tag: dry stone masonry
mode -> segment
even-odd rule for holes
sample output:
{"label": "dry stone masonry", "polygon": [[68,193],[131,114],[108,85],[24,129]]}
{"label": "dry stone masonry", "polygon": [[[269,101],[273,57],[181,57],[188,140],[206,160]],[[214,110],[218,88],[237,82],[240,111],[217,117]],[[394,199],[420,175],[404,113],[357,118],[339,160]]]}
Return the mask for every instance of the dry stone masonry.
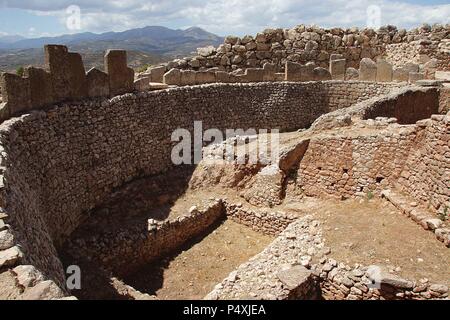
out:
{"label": "dry stone masonry", "polygon": [[[385,269],[375,277],[369,264],[351,266],[333,259],[333,252],[326,246],[319,218],[301,211],[286,211],[287,199],[298,202],[307,197],[341,200],[371,196],[387,198],[403,214],[434,234],[440,246],[450,246],[448,211],[450,207],[449,148],[449,92],[445,72],[449,70],[449,25],[426,26],[408,31],[389,26],[376,31],[369,29],[327,29],[301,25],[291,29],[268,29],[254,37],[227,37],[221,46],[200,48],[196,57],[175,60],[137,75],[127,65],[127,52],[122,50],[108,50],[105,55],[105,72],[94,68],[86,72],[80,55],[60,45],[45,45],[46,69],[27,67],[23,76],[6,73],[1,75],[0,140],[0,297],[10,299],[73,299],[65,284],[64,265],[75,262],[91,272],[85,283],[95,291],[97,280],[106,281],[121,299],[152,299],[156,298],[129,286],[124,279],[144,265],[162,258],[216,227],[219,222],[230,219],[259,233],[276,237],[268,247],[232,272],[204,298],[209,299],[448,299],[447,285],[400,277]],[[193,134],[194,121],[202,121],[203,129],[279,129],[283,140],[279,158],[269,164],[201,163],[185,172],[187,178],[180,183],[180,194],[209,192],[214,195],[197,203],[177,217],[143,219],[139,212],[119,210],[119,221],[108,211],[98,210],[120,189],[139,178],[152,180],[157,190],[162,180],[171,180],[170,172],[176,172],[170,156],[174,145],[170,133],[183,127]],[[162,211],[178,194],[153,194],[137,200]],[[242,136],[224,142],[234,145]],[[204,150],[214,152],[217,144]],[[381,287],[373,288],[375,280]]]}

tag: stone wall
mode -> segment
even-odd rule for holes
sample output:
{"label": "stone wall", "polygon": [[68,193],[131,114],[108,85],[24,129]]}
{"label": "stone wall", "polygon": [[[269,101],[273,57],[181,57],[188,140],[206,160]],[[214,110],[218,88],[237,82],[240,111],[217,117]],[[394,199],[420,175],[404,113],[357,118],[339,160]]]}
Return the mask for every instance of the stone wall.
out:
{"label": "stone wall", "polygon": [[314,130],[318,130],[329,129],[334,127],[347,126],[351,123],[351,118],[366,119],[374,119],[377,117],[391,117],[396,119],[400,124],[412,124],[419,120],[428,118],[433,114],[442,113],[444,108],[442,104],[445,99],[445,91],[439,90],[438,87],[427,87],[409,86],[411,87],[396,88],[387,94],[373,97],[351,105],[347,108],[335,110],[318,118],[310,127]]}
{"label": "stone wall", "polygon": [[450,115],[434,115],[428,120],[420,122],[418,126],[424,129],[420,134],[418,144],[410,153],[407,159],[402,172],[398,180],[398,184],[401,190],[423,203],[427,204],[429,209],[435,212],[439,212],[443,213],[450,210],[450,172],[449,168],[450,160]]}
{"label": "stone wall", "polygon": [[123,50],[108,50],[105,55],[105,67],[106,73],[95,68],[90,69],[86,74],[82,59],[80,54],[68,51],[67,47],[62,45],[46,45],[44,48],[46,69],[35,68],[31,66],[26,68],[23,76],[3,72],[0,77],[0,85],[2,97],[2,103],[0,103],[0,122],[12,116],[49,106],[53,104],[68,101],[77,101],[89,98],[109,97],[134,91],[134,70],[127,67],[127,53]]}
{"label": "stone wall", "polygon": [[[440,69],[448,69],[448,41],[450,29],[450,25],[443,26],[438,24],[432,26],[426,25],[411,30],[399,29],[393,26],[382,27],[378,30],[351,28],[346,29],[338,28],[326,29],[315,26],[300,25],[290,29],[267,29],[255,36],[247,35],[241,38],[233,36],[226,37],[224,43],[217,48],[211,47],[198,49],[197,56],[174,60],[168,63],[168,70],[174,68],[198,70],[216,67],[222,70],[232,70],[261,67],[268,62],[273,63],[276,67],[277,72],[283,71],[287,61],[303,63],[315,62],[318,67],[329,68],[329,59],[332,54],[342,54],[347,61],[347,66],[358,69],[361,59],[368,58],[375,60],[380,57],[386,57],[397,66],[410,62],[410,58],[423,64],[434,58]],[[415,50],[410,50],[411,46],[420,46]],[[420,56],[420,60],[414,59]],[[395,60],[391,58],[395,55]]]}
{"label": "stone wall", "polygon": [[142,221],[138,221],[131,227],[121,229],[119,225],[115,232],[100,231],[83,241],[78,241],[76,232],[66,246],[65,250],[70,256],[70,262],[78,265],[85,260],[103,270],[107,270],[116,276],[125,277],[144,265],[173,252],[196,237],[206,234],[212,227],[225,218],[222,201],[212,201],[202,209],[194,209],[184,215],[162,221],[158,221],[151,219],[146,223]]}
{"label": "stone wall", "polygon": [[[135,177],[154,174],[168,170],[172,164],[170,159],[173,143],[170,135],[175,129],[185,128],[192,132],[194,120],[203,120],[203,129],[214,128],[224,129],[229,128],[278,128],[282,130],[294,130],[307,127],[318,117],[329,110],[326,86],[323,82],[287,83],[234,84],[215,84],[192,87],[186,87],[118,96],[110,100],[93,100],[71,105],[63,104],[49,108],[45,111],[37,111],[3,122],[0,126],[3,184],[1,202],[7,216],[6,220],[12,227],[16,243],[21,245],[22,263],[34,264],[47,277],[61,284],[64,278],[62,267],[56,252],[67,237],[87,216],[87,212],[99,205],[112,190]],[[373,86],[367,87],[349,83],[360,93],[350,97],[344,104],[353,103],[355,98],[373,91]],[[379,83],[380,88],[387,90],[392,86]],[[18,255],[13,263],[21,263]]]}
{"label": "stone wall", "polygon": [[357,124],[358,129],[354,128],[353,134],[328,136],[311,139],[307,150],[300,164],[297,182],[306,194],[312,196],[334,196],[340,198],[347,198],[359,194],[364,196],[370,192],[379,193],[389,186],[397,186],[407,194],[411,195],[433,212],[443,212],[450,207],[450,187],[447,167],[450,162],[448,150],[449,132],[449,115],[433,115],[431,119],[418,121],[416,125],[399,126],[395,123],[389,123],[388,119],[368,120]]}
{"label": "stone wall", "polygon": [[297,183],[308,196],[334,196],[338,198],[349,198],[359,193],[364,195],[369,192],[380,191],[387,187],[388,180],[396,181],[403,169],[405,160],[414,144],[415,135],[414,128],[404,128],[400,130],[370,130],[370,124],[360,131],[353,134],[330,136],[326,136],[322,138],[312,138],[299,167]]}

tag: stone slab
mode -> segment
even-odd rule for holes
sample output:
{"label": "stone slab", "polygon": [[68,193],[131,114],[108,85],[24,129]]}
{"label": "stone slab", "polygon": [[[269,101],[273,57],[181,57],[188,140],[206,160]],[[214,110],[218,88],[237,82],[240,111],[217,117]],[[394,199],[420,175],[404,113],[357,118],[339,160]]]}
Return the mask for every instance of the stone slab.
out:
{"label": "stone slab", "polygon": [[110,96],[114,96],[134,91],[134,70],[127,67],[127,52],[124,50],[111,49],[106,52],[104,60],[105,60],[105,72],[109,75],[110,91]]}
{"label": "stone slab", "polygon": [[88,96],[92,98],[99,97],[107,97],[110,95],[109,86],[109,75],[104,72],[100,70],[95,68],[91,68],[86,75],[87,81],[88,92]]}

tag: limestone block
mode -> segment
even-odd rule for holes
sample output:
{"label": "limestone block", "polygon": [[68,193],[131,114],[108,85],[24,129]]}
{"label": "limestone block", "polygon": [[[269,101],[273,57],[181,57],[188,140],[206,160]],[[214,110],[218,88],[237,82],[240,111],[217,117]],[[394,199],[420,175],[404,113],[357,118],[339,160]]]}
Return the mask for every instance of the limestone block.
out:
{"label": "limestone block", "polygon": [[75,53],[69,52],[67,56],[67,60],[69,65],[68,69],[69,75],[70,90],[70,94],[69,98],[74,100],[86,98],[88,96],[88,92],[86,76],[84,66],[81,55],[79,53]]}
{"label": "limestone block", "polygon": [[12,234],[9,230],[2,230],[4,231],[0,231],[0,250],[4,250],[13,247],[14,243],[14,238]]}
{"label": "limestone block", "polygon": [[39,282],[44,280],[44,278],[41,272],[37,270],[34,266],[30,265],[19,265],[13,269],[13,271],[16,275],[16,280],[18,284],[25,288],[31,287],[35,285]]}
{"label": "limestone block", "polygon": [[69,71],[70,66],[69,65],[68,50],[66,46],[60,45],[46,45],[44,48],[45,56],[45,60],[46,68],[50,71],[52,82],[55,101],[62,101],[70,98],[71,94],[71,85]]}
{"label": "limestone block", "polygon": [[30,88],[30,93],[31,105],[33,108],[37,108],[51,104],[54,102],[53,95],[53,89],[51,77],[50,73],[43,69],[32,67],[27,67],[24,72],[25,77],[29,78]]}
{"label": "limestone block", "polygon": [[332,78],[331,74],[330,74],[329,70],[326,69],[321,67],[317,67],[313,69],[314,76],[314,80],[319,81],[331,80]]}
{"label": "limestone block", "polygon": [[314,81],[315,79],[315,75],[314,70],[316,67],[315,63],[313,62],[309,62],[305,65],[300,67],[301,75],[301,81]]}
{"label": "limestone block", "polygon": [[181,83],[181,71],[178,69],[174,68],[165,73],[163,79],[163,83],[170,85],[180,85]]}
{"label": "limestone block", "polygon": [[44,47],[46,68],[50,71],[54,100],[59,101],[78,99],[86,98],[88,94],[87,83],[83,62],[80,54],[69,52],[66,46],[58,45],[47,45]]}
{"label": "limestone block", "polygon": [[150,84],[150,76],[146,76],[148,77],[142,77],[134,81],[134,90],[137,91],[148,91],[150,87],[149,82]]}
{"label": "limestone block", "polygon": [[249,68],[245,70],[245,75],[247,82],[261,82],[263,81],[265,72],[264,69],[260,68]]}
{"label": "limestone block", "polygon": [[285,270],[281,270],[277,273],[277,277],[283,284],[287,289],[291,290],[295,290],[301,287],[307,286],[308,283],[312,281],[312,272],[304,267],[299,265],[297,265]]}
{"label": "limestone block", "polygon": [[393,81],[396,81],[405,82],[409,81],[409,71],[403,68],[398,68],[393,70]]}
{"label": "limestone block", "polygon": [[301,76],[302,76],[301,72],[302,72],[301,68],[302,66],[301,64],[289,61],[287,61],[285,65],[285,80],[288,81],[301,81]]}
{"label": "limestone block", "polygon": [[376,81],[377,73],[377,65],[374,61],[369,58],[364,58],[360,61],[359,74],[359,80],[366,81]]}
{"label": "limestone block", "polygon": [[281,72],[279,73],[275,73],[275,81],[285,81],[285,73],[281,73]]}
{"label": "limestone block", "polygon": [[92,68],[87,72],[86,79],[87,77],[88,96],[92,98],[99,97],[107,97],[110,95],[109,84],[109,77],[106,73],[99,70],[95,68]]}
{"label": "limestone block", "polygon": [[196,71],[188,70],[183,70],[181,71],[180,80],[180,84],[183,85],[195,85],[196,83]]}
{"label": "limestone block", "polygon": [[230,77],[229,73],[228,73],[224,71],[216,71],[216,81],[220,83],[226,83],[230,82]]}
{"label": "limestone block", "polygon": [[0,268],[13,266],[18,263],[23,256],[23,254],[20,249],[16,246],[15,246],[3,251],[0,251]]}
{"label": "limestone block", "polygon": [[419,65],[411,62],[410,62],[408,63],[407,63],[402,67],[403,69],[408,71],[409,72],[419,72]]}
{"label": "limestone block", "polygon": [[275,79],[276,65],[272,63],[267,62],[263,65],[264,73],[263,81],[274,81]]}
{"label": "limestone block", "polygon": [[376,81],[379,82],[391,82],[393,77],[393,68],[391,64],[386,61],[382,59],[378,59],[380,60],[377,60],[377,72]]}
{"label": "limestone block", "polygon": [[152,68],[149,71],[151,75],[151,82],[156,82],[161,83],[163,82],[163,78],[166,71],[166,67],[164,66],[160,66]]}
{"label": "limestone block", "polygon": [[359,71],[356,69],[352,67],[348,67],[345,74],[345,80],[355,80],[359,79]]}
{"label": "limestone block", "polygon": [[50,280],[39,282],[39,283],[33,287],[26,289],[22,296],[19,298],[22,300],[45,300],[58,299],[64,297],[64,293],[62,291],[54,282]]}
{"label": "limestone block", "polygon": [[329,69],[331,76],[333,80],[344,80],[345,78],[346,65],[346,61],[345,59],[341,59],[331,60],[330,58],[330,64]]}
{"label": "limestone block", "polygon": [[216,75],[215,71],[199,71],[201,72],[196,72],[196,79],[195,83],[198,84],[212,83],[216,82]]}
{"label": "limestone block", "polygon": [[216,50],[213,45],[212,47],[211,45],[209,46],[203,47],[201,48],[197,48],[197,51],[198,55],[205,57],[207,57],[215,53],[216,51]]}
{"label": "limestone block", "polygon": [[134,91],[134,70],[127,67],[127,52],[124,50],[113,50],[111,49],[106,52],[104,60],[105,60],[105,70],[109,77],[110,89],[110,96],[114,96]]}
{"label": "limestone block", "polygon": [[424,73],[416,72],[409,72],[409,82],[411,83],[415,83],[416,81],[425,79],[425,75]]}
{"label": "limestone block", "polygon": [[149,90],[151,91],[156,90],[160,90],[167,89],[169,86],[166,84],[162,83],[150,82],[149,85]]}
{"label": "limestone block", "polygon": [[2,113],[4,112],[4,117],[8,117],[15,114],[27,111],[31,109],[31,102],[30,83],[28,78],[24,78],[14,74],[8,73],[2,73],[0,77],[0,86],[2,89],[2,97],[5,109]]}

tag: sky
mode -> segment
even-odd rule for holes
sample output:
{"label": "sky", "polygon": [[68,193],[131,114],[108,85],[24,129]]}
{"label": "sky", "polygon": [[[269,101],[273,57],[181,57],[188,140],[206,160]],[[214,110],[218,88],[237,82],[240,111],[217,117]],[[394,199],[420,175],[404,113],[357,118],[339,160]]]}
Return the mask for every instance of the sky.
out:
{"label": "sky", "polygon": [[19,35],[30,38],[84,32],[88,31],[98,33],[110,31],[122,31],[133,28],[158,25],[176,29],[182,29],[197,26],[222,36],[231,34],[236,35],[254,34],[268,27],[277,27],[288,28],[300,24],[314,24],[324,27],[366,27],[370,27],[389,24],[408,29],[419,26],[424,22],[431,23],[450,23],[450,0],[321,0],[183,0],[0,0],[0,36],[11,35]]}

